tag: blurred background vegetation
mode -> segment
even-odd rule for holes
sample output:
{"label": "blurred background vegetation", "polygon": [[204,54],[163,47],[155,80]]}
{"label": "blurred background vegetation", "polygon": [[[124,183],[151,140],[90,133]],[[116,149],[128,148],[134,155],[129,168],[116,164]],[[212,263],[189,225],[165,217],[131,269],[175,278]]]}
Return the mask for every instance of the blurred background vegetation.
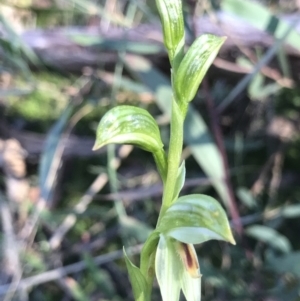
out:
{"label": "blurred background vegetation", "polygon": [[[160,207],[162,186],[151,155],[131,146],[111,146],[96,152],[91,151],[95,137],[95,129],[102,115],[114,105],[130,104],[147,108],[159,122],[166,149],[169,129],[170,68],[163,44],[154,0],[0,0],[0,6],[0,235],[0,300],[63,301],[133,300],[121,249],[123,244],[136,262],[142,244],[155,225]],[[236,247],[216,240],[197,246],[202,275],[203,300],[260,301],[300,301],[300,13],[300,0],[190,0],[183,2],[186,19],[186,32],[189,43],[202,32],[226,35],[228,39],[201,86],[187,119],[183,157],[186,161],[187,179],[184,192],[206,193],[217,198],[227,210],[237,243]],[[153,300],[161,300],[155,283]]]}

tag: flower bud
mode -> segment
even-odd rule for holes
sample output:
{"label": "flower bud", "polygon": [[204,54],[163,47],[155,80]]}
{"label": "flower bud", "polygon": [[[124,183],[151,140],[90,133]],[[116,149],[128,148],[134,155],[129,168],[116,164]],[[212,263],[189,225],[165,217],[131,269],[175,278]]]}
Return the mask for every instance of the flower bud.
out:
{"label": "flower bud", "polygon": [[182,0],[156,0],[156,3],[162,24],[163,30],[164,43],[168,51],[169,55],[170,62],[172,62],[178,52],[180,52],[184,45],[184,24],[182,10]]}

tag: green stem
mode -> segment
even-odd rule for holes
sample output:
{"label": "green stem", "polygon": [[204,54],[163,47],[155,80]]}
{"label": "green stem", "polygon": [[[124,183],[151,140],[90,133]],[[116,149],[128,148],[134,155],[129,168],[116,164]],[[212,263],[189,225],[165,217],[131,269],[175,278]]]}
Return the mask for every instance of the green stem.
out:
{"label": "green stem", "polygon": [[145,298],[150,301],[151,295],[153,282],[155,274],[155,258],[156,250],[159,238],[159,236],[158,232],[154,231],[148,238],[143,247],[141,254],[140,265],[140,269],[146,280],[147,284],[147,290]]}
{"label": "green stem", "polygon": [[165,184],[167,175],[167,160],[166,155],[164,151],[165,150],[160,150],[160,151],[153,153],[153,156],[157,167],[162,179],[163,183],[164,184]]}
{"label": "green stem", "polygon": [[178,106],[177,102],[173,98],[172,105],[172,112],[170,128],[171,132],[170,135],[170,141],[168,157],[168,169],[166,182],[163,195],[162,205],[158,220],[157,225],[159,225],[161,219],[167,209],[171,204],[173,200],[173,195],[174,191],[179,168],[182,150],[183,140],[183,126],[185,114],[186,110],[182,111]]}

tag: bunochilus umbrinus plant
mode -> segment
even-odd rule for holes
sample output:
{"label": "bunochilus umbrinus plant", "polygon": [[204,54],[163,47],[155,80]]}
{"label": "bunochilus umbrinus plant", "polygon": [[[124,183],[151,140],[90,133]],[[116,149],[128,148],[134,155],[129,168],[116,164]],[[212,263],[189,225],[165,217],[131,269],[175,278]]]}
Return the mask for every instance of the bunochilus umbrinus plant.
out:
{"label": "bunochilus umbrinus plant", "polygon": [[186,171],[184,161],[180,163],[183,144],[183,126],[189,103],[194,98],[202,80],[226,38],[207,34],[202,35],[195,40],[185,53],[185,37],[182,4],[181,0],[155,0],[162,24],[164,43],[167,50],[171,66],[171,80],[173,93],[170,126],[170,137],[168,153],[164,150],[159,128],[154,118],[145,110],[137,107],[125,105],[115,107],[106,113],[102,118],[97,129],[94,150],[110,143],[125,144],[132,144],[152,153],[163,184],[163,194],[161,208],[156,227],[145,243],[141,252],[140,267],[135,266],[128,257],[124,249],[125,260],[133,290],[133,294],[136,301],[150,301],[153,282],[155,275],[159,285],[163,301],[178,301],[181,289],[187,301],[201,301],[201,279],[200,268],[194,245],[213,239],[223,240],[235,244],[226,214],[219,202],[211,197],[203,194],[195,194],[178,197],[184,184]]}

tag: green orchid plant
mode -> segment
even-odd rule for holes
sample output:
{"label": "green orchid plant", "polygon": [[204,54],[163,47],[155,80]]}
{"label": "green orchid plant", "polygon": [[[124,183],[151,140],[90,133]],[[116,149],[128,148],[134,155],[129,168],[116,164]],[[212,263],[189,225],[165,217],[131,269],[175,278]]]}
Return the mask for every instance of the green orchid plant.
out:
{"label": "green orchid plant", "polygon": [[140,267],[135,266],[123,251],[133,290],[135,301],[150,301],[153,282],[156,275],[163,301],[178,301],[181,289],[188,301],[201,301],[201,275],[197,256],[194,245],[213,239],[223,240],[235,244],[226,214],[219,202],[208,196],[200,194],[187,195],[179,197],[180,192],[184,184],[186,171],[184,162],[180,162],[183,144],[183,126],[189,103],[195,96],[202,80],[226,38],[205,34],[196,39],[185,53],[185,35],[181,0],[156,0],[157,7],[161,18],[164,40],[171,65],[171,80],[173,92],[171,120],[170,125],[170,140],[168,154],[164,150],[159,128],[154,118],[145,110],[137,107],[124,105],[115,107],[106,113],[102,118],[97,129],[96,139],[94,150],[110,143],[127,144],[132,144],[152,153],[164,186],[161,208],[156,227],[145,243],[141,252]]}

